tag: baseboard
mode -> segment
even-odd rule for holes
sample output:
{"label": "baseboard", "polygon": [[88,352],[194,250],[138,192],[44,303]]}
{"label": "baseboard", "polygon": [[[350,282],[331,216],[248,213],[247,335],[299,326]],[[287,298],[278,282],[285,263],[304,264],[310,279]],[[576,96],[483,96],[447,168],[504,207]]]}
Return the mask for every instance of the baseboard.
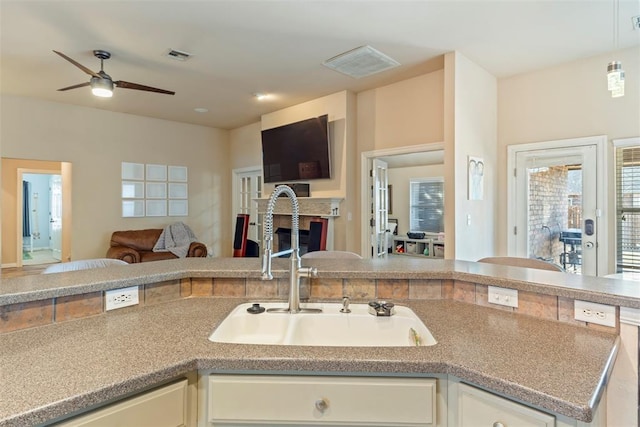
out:
{"label": "baseboard", "polygon": [[1,263],[0,268],[13,268],[17,267],[17,263],[9,263],[7,264],[2,264]]}

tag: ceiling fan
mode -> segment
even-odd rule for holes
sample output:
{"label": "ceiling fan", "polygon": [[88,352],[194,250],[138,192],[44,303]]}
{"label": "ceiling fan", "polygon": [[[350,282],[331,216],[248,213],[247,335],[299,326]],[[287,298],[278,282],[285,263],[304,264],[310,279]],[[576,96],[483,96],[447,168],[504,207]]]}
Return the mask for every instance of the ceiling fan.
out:
{"label": "ceiling fan", "polygon": [[70,62],[92,77],[89,82],[79,84],[59,89],[57,91],[65,91],[82,87],[90,86],[94,95],[101,97],[112,97],[114,86],[121,88],[139,90],[165,94],[174,95],[175,92],[138,84],[119,80],[114,82],[111,77],[103,71],[103,61],[112,57],[109,52],[102,50],[93,50],[94,56],[100,59],[101,67],[100,71],[96,73],[62,53],[54,50],[52,51]]}

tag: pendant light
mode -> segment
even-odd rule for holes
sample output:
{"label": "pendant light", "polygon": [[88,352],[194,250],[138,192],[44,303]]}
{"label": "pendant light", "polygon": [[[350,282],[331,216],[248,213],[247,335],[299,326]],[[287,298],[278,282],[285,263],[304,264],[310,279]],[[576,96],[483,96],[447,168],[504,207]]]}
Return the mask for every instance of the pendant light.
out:
{"label": "pendant light", "polygon": [[[625,74],[620,61],[611,61],[607,67],[607,87],[610,92],[612,97],[615,98],[624,96],[624,86]],[[619,10],[619,0],[614,0],[614,21],[613,25],[614,37],[614,46],[617,51],[618,45],[618,32]]]}

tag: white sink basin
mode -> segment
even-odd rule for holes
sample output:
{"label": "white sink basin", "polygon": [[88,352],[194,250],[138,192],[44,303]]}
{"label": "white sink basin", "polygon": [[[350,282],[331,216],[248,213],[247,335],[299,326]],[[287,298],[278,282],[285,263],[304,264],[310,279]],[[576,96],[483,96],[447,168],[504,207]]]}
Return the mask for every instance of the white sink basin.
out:
{"label": "white sink basin", "polygon": [[[265,312],[258,314],[251,314],[246,311],[252,304],[248,303],[237,306],[209,336],[210,341],[227,343],[316,346],[396,347],[403,346],[430,346],[437,343],[431,333],[413,311],[403,306],[395,306],[396,314],[389,317],[377,317],[368,313],[368,304],[350,304],[351,313],[339,313],[343,305],[336,303],[318,303],[302,304],[302,308],[321,308],[323,313],[299,313],[295,314],[271,312]],[[267,308],[286,308],[286,303],[265,303],[260,306]]]}

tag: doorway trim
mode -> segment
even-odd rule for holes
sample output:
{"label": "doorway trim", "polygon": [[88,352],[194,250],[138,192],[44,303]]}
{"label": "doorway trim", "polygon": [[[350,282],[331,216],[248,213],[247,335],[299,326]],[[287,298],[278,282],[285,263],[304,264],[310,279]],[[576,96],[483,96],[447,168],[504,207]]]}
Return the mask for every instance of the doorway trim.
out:
{"label": "doorway trim", "polygon": [[369,185],[369,175],[370,163],[374,158],[404,154],[408,154],[433,151],[444,150],[445,146],[444,142],[429,143],[416,145],[367,151],[361,152],[360,177],[360,200],[361,248],[360,253],[365,258],[371,258],[371,250],[369,218],[370,213],[368,207],[371,201]]}
{"label": "doorway trim", "polygon": [[541,150],[565,148],[574,148],[588,146],[596,146],[596,180],[597,184],[596,193],[596,211],[595,216],[598,222],[598,242],[597,272],[599,276],[608,275],[609,260],[610,256],[609,249],[610,245],[608,211],[608,186],[607,135],[592,136],[512,145],[507,146],[507,174],[509,178],[507,182],[507,255],[514,257],[517,251],[516,244],[516,237],[513,232],[517,223],[516,212],[516,157],[518,153],[536,150]]}
{"label": "doorway trim", "polygon": [[61,262],[66,262],[71,260],[71,238],[72,216],[72,166],[71,162],[59,161],[59,168],[53,169],[48,168],[26,167],[17,167],[16,170],[16,219],[16,260],[15,264],[2,265],[2,268],[11,267],[22,267],[22,247],[23,243],[22,232],[23,221],[22,216],[23,201],[22,188],[23,173],[60,175],[62,179],[62,213],[63,211],[62,225]]}
{"label": "doorway trim", "polygon": [[[248,167],[237,168],[232,170],[232,205],[231,220],[232,222],[230,230],[235,230],[240,201],[239,199],[240,189],[238,186],[238,181],[241,176],[259,176],[261,179],[263,175],[262,166],[250,166]],[[257,225],[260,224],[261,220],[256,213],[256,217],[250,221]],[[258,232],[258,242],[261,247],[261,237]],[[260,191],[262,194],[264,181],[260,187]],[[260,232],[260,226],[256,231]],[[233,240],[233,234],[232,236],[232,242]]]}
{"label": "doorway trim", "polygon": [[16,207],[16,220],[17,218],[16,226],[16,267],[22,267],[23,247],[24,243],[23,228],[24,223],[23,218],[24,201],[23,192],[23,174],[61,175],[63,171],[59,170],[42,169],[22,168],[17,168]]}

